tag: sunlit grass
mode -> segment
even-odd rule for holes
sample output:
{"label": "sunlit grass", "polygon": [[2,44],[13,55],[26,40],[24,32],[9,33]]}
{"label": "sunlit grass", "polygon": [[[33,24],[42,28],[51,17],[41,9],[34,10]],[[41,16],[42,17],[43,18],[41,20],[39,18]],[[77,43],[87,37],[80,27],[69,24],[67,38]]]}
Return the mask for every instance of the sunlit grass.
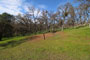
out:
{"label": "sunlit grass", "polygon": [[[4,49],[0,50],[0,60],[90,60],[90,28],[86,27],[81,27],[83,28],[73,29],[68,29],[66,30],[62,33],[57,33],[52,37],[46,38],[46,40],[42,40],[44,39],[41,40],[35,41],[28,41],[21,44],[15,47],[9,48]],[[23,37],[19,38],[15,38],[12,40],[16,39],[14,40],[19,40],[25,38]]]}

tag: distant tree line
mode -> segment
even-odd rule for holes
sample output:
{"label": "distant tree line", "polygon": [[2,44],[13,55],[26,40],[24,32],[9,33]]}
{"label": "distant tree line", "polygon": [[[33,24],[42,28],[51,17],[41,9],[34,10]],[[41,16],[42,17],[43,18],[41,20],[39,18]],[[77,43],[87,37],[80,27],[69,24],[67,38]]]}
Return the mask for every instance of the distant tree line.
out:
{"label": "distant tree line", "polygon": [[[86,24],[88,24],[90,21],[90,0],[76,0],[81,3],[77,6],[79,7],[72,7],[74,6],[70,3],[66,3],[66,4],[61,6],[61,5],[58,7],[56,12],[49,11],[45,10],[35,9],[34,7],[29,7],[29,9],[28,7],[29,11],[23,15],[20,14],[16,16],[11,15],[7,13],[0,14],[0,41],[1,41],[3,37],[10,37],[22,35],[25,36],[23,35],[35,33],[42,31],[46,31],[51,32],[49,31],[55,32],[56,29],[61,29],[63,31],[64,28],[74,27],[76,26],[80,26]],[[37,13],[35,13],[36,11],[37,10]]]}

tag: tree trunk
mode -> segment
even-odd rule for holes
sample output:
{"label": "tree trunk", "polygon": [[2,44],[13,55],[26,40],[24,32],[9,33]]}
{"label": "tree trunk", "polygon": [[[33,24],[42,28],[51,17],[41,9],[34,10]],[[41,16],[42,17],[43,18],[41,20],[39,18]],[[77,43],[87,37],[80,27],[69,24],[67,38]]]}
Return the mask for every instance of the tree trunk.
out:
{"label": "tree trunk", "polygon": [[0,34],[0,41],[2,41],[2,34]]}
{"label": "tree trunk", "polygon": [[46,39],[45,36],[44,32],[43,35],[44,41]]}
{"label": "tree trunk", "polygon": [[90,22],[89,24],[89,29],[90,27]]}
{"label": "tree trunk", "polygon": [[62,30],[61,28],[62,32],[64,28],[64,25],[62,25]]}

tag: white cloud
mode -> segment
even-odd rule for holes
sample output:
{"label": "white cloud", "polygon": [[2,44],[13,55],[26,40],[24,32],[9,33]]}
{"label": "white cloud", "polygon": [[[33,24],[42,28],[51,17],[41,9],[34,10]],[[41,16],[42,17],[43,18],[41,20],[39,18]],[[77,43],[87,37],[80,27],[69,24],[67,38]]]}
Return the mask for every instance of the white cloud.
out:
{"label": "white cloud", "polygon": [[21,0],[0,0],[0,14],[6,12],[11,14],[16,15],[23,12],[20,11],[22,10],[21,6],[23,1]]}
{"label": "white cloud", "polygon": [[34,5],[26,3],[25,4],[23,7],[23,9],[26,11],[24,12],[28,12],[29,11],[29,7],[32,7]]}
{"label": "white cloud", "polygon": [[34,8],[34,14],[35,16],[39,15],[37,16],[41,16],[41,10],[37,8],[36,8],[31,4],[26,4],[25,6],[24,4],[24,9],[26,13],[28,13],[33,14],[32,10],[30,10],[30,8]]}
{"label": "white cloud", "polygon": [[38,7],[42,9],[46,9],[46,6],[44,5],[38,5]]}
{"label": "white cloud", "polygon": [[[18,15],[19,13],[22,14],[29,11],[28,7],[33,6],[32,2],[25,2],[25,0],[0,0],[0,14],[4,13],[5,12],[10,13],[8,14]],[[38,8],[45,9],[47,7],[44,5],[37,5]],[[35,10],[35,13],[33,14],[37,15],[38,11],[37,7]],[[39,17],[41,15],[41,11],[40,10]]]}
{"label": "white cloud", "polygon": [[35,16],[38,16],[36,15],[41,16],[42,15],[41,10],[40,12],[37,8],[34,13]]}

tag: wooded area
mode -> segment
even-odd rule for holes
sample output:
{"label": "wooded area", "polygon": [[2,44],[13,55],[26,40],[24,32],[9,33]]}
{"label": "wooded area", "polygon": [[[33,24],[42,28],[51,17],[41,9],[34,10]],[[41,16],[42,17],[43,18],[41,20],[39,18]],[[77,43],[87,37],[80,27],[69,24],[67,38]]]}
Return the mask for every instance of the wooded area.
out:
{"label": "wooded area", "polygon": [[[0,41],[1,41],[3,37],[10,37],[22,35],[24,36],[25,35],[39,32],[43,32],[44,40],[45,38],[44,34],[47,32],[54,32],[58,29],[61,29],[63,32],[64,28],[68,28],[73,27],[75,28],[77,26],[81,26],[86,25],[90,23],[90,0],[79,0],[76,2],[80,2],[79,6],[75,7],[70,3],[69,2],[64,5],[61,5],[58,7],[56,12],[51,11],[36,9],[36,8],[32,6],[31,8],[31,6],[29,7],[28,8],[29,11],[26,13],[22,15],[23,14],[20,14],[16,16],[11,15],[7,13],[0,14]],[[35,11],[37,10],[37,12],[35,15]]]}

